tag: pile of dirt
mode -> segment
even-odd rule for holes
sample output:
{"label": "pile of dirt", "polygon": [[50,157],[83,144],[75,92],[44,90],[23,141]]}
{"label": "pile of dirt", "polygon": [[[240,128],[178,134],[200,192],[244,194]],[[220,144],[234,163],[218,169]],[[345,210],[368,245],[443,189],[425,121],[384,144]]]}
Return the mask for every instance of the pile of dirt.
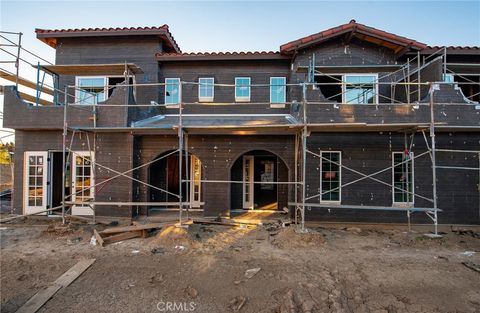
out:
{"label": "pile of dirt", "polygon": [[187,246],[191,245],[191,240],[189,236],[187,228],[178,227],[174,225],[170,225],[165,227],[158,231],[158,232],[155,236],[152,243],[165,246],[173,246],[178,245]]}
{"label": "pile of dirt", "polygon": [[282,228],[277,234],[273,236],[272,243],[275,246],[284,249],[292,249],[304,247],[315,247],[324,246],[325,240],[322,233],[313,230],[309,230],[305,233],[299,233],[294,226],[289,227]]}

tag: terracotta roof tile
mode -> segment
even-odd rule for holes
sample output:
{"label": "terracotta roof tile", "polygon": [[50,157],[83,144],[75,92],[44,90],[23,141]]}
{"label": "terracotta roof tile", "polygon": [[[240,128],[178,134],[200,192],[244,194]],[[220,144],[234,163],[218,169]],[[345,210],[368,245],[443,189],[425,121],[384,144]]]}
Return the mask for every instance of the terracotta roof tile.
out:
{"label": "terracotta roof tile", "polygon": [[428,46],[425,48],[430,49],[438,49],[438,50],[446,48],[448,49],[457,50],[480,50],[480,46]]}
{"label": "terracotta roof tile", "polygon": [[279,52],[269,51],[249,51],[245,52],[202,52],[180,53],[156,53],[156,60],[166,61],[195,60],[204,60],[208,59],[223,60],[248,59],[252,60],[259,59],[289,59],[290,57],[283,55]]}
{"label": "terracotta roof tile", "polygon": [[172,34],[170,33],[168,25],[165,24],[161,26],[143,27],[125,27],[93,28],[60,29],[35,29],[38,38],[54,48],[56,47],[56,40],[53,38],[60,37],[65,37],[70,34],[78,36],[95,36],[96,34],[109,35],[115,36],[116,33],[132,32],[132,36],[135,33],[141,35],[142,32],[156,32],[163,33],[165,38],[174,51],[181,52],[181,51]]}
{"label": "terracotta roof tile", "polygon": [[79,28],[73,29],[35,29],[36,34],[37,33],[58,33],[81,32],[92,32],[99,31],[103,32],[108,31],[108,32],[123,31],[130,31],[153,30],[168,30],[168,25],[165,24],[159,27],[155,26],[149,27],[119,27],[113,28],[115,27],[105,28],[83,28],[77,29]]}

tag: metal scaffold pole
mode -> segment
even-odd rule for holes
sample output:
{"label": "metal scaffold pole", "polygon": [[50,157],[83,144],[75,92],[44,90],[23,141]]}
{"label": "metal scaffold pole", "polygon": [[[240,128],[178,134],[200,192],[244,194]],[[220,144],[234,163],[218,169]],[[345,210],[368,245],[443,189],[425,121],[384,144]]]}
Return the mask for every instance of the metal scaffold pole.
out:
{"label": "metal scaffold pole", "polygon": [[16,71],[16,88],[18,92],[18,88],[19,72],[19,63],[20,59],[21,45],[21,41],[23,33],[20,32],[18,35],[19,35],[18,46],[17,55],[15,63]]}
{"label": "metal scaffold pole", "polygon": [[66,184],[66,148],[67,126],[67,112],[68,102],[67,91],[68,87],[65,87],[64,100],[63,124],[62,141],[62,223],[65,224],[65,206],[66,196],[65,192]]}
{"label": "metal scaffold pole", "polygon": [[182,180],[182,165],[183,156],[182,158],[183,152],[183,139],[184,133],[183,135],[182,120],[182,108],[183,110],[182,101],[182,83],[180,80],[179,85],[179,113],[178,134],[179,140],[178,151],[179,155],[178,159],[179,165],[179,201],[179,225],[181,228],[182,224],[183,203]]}
{"label": "metal scaffold pole", "polygon": [[305,229],[305,211],[306,189],[306,159],[307,153],[306,155],[307,147],[306,145],[307,141],[307,111],[306,104],[307,106],[306,94],[306,90],[307,84],[303,83],[302,87],[302,91],[303,113],[304,125],[302,133],[302,207],[301,226],[301,230],[304,231]]}
{"label": "metal scaffold pole", "polygon": [[189,161],[188,140],[188,133],[186,132],[184,133],[185,139],[184,137],[185,155],[185,165],[186,171],[185,169],[186,181],[186,198],[187,202],[186,209],[186,218],[188,222],[189,216],[189,212],[191,200],[190,198],[191,192],[190,187],[189,189],[190,183],[190,172]]}
{"label": "metal scaffold pole", "polygon": [[294,212],[295,224],[298,224],[298,209],[297,205],[298,201],[298,143],[299,139],[298,132],[297,130],[295,133],[295,137],[294,158],[294,162],[295,166],[294,167],[294,177],[295,181],[294,190],[294,201],[295,205],[294,208]]}
{"label": "metal scaffold pole", "polygon": [[434,102],[433,95],[434,97],[435,84],[430,83],[430,95],[429,99],[430,109],[430,126],[431,148],[432,174],[432,178],[433,198],[434,230],[435,235],[438,235],[438,217],[437,212],[438,208],[437,195],[437,191],[436,168],[436,148],[435,131],[434,122],[435,124],[434,111]]}

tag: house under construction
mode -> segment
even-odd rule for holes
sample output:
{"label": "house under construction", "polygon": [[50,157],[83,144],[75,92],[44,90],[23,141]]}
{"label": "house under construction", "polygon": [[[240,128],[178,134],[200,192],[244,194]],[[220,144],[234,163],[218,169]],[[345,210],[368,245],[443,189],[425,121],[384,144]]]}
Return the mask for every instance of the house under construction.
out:
{"label": "house under construction", "polygon": [[[1,72],[13,81],[36,89],[36,97],[19,93],[15,86],[5,86],[4,127],[15,128],[16,144],[13,207],[17,214],[55,214],[123,216],[154,215],[166,210],[178,210],[182,219],[190,210],[202,211],[204,216],[230,216],[245,210],[287,211],[301,225],[307,220],[367,222],[385,222],[448,223],[479,224],[480,220],[479,166],[480,144],[480,47],[434,47],[352,21],[346,24],[284,44],[276,52],[182,53],[168,27],[36,30],[37,38],[56,50],[56,64],[37,64],[38,81],[33,83],[21,78],[19,73]],[[45,86],[42,79],[46,74],[53,77],[54,86]],[[53,96],[52,103],[41,98],[42,92]]]}

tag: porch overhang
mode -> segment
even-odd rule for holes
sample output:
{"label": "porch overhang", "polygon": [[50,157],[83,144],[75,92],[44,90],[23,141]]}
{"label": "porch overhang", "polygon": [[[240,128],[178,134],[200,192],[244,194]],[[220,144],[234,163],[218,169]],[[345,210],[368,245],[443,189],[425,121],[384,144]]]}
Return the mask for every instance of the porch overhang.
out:
{"label": "porch overhang", "polygon": [[52,74],[59,75],[125,75],[126,71],[132,74],[144,74],[143,70],[137,65],[133,63],[119,63],[115,64],[76,64],[54,65],[35,65],[32,67],[43,70]]}

